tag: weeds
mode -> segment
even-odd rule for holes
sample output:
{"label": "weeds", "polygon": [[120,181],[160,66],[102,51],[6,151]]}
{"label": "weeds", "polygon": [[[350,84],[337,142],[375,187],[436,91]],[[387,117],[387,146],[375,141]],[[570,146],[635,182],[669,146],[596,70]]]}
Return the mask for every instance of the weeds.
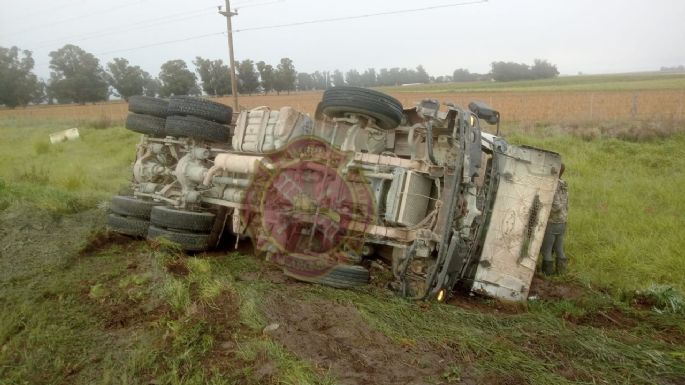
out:
{"label": "weeds", "polygon": [[47,169],[39,168],[32,164],[31,167],[21,172],[17,175],[17,179],[20,181],[32,184],[41,185],[45,185],[49,183],[50,179],[49,171]]}
{"label": "weeds", "polygon": [[48,153],[50,150],[50,145],[47,141],[43,140],[38,140],[33,143],[33,147],[36,155],[40,155]]}
{"label": "weeds", "polygon": [[120,122],[115,122],[111,115],[103,113],[93,119],[89,119],[80,121],[78,126],[85,127],[95,129],[104,129],[113,127],[122,123]]}
{"label": "weeds", "polygon": [[636,294],[645,303],[651,304],[654,311],[658,313],[685,314],[685,299],[679,291],[673,287],[668,285],[653,285],[645,290]]}

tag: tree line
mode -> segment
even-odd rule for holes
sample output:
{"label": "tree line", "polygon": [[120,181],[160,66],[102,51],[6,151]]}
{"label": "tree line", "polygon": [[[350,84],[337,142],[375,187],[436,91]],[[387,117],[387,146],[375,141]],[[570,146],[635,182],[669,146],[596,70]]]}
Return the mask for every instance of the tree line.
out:
{"label": "tree line", "polygon": [[[170,60],[161,65],[157,78],[131,62],[124,58],[116,58],[102,66],[99,59],[92,54],[75,45],[68,44],[49,54],[51,75],[47,80],[39,79],[33,72],[34,62],[31,51],[0,47],[0,104],[12,108],[29,104],[54,103],[84,103],[108,100],[111,95],[125,99],[135,95],[159,96],[164,97],[175,95],[202,95],[219,96],[230,95],[232,90],[229,66],[219,59],[213,60],[197,56],[192,62],[196,71],[191,70],[183,59]],[[536,59],[533,66],[519,63],[493,62],[490,74],[476,74],[464,69],[457,69],[450,75],[430,76],[422,65],[413,68],[370,68],[362,72],[353,69],[344,73],[339,70],[331,71],[297,72],[291,58],[282,58],[275,66],[262,61],[255,62],[248,59],[236,62],[236,76],[238,92],[242,94],[288,92],[299,90],[320,90],[342,85],[368,87],[437,82],[494,80],[503,81],[556,77],[559,73],[556,67],[544,60]]]}

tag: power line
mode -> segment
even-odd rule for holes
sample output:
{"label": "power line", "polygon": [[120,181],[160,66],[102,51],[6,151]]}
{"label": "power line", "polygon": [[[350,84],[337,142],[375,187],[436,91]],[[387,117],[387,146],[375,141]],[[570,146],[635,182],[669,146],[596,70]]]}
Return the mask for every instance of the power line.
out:
{"label": "power line", "polygon": [[48,8],[41,11],[35,12],[31,12],[17,18],[12,18],[13,22],[23,21],[24,20],[45,14],[49,14],[59,10],[61,10],[75,6],[80,6],[80,3],[75,1],[67,5],[61,5],[54,7]]}
{"label": "power line", "polygon": [[154,43],[146,45],[109,51],[102,52],[95,55],[106,55],[114,53],[129,51],[152,47],[156,46],[169,44],[186,41],[195,40],[202,38],[211,36],[224,35],[227,33],[222,31],[220,32],[211,33],[200,35],[198,35],[186,38],[166,41],[162,42]]}
{"label": "power line", "polygon": [[242,6],[240,5],[232,7],[237,11],[240,9],[251,8],[251,7],[267,5],[283,2],[286,0],[272,0],[274,1],[269,1],[258,3],[242,3],[247,5]]}
{"label": "power line", "polygon": [[128,7],[135,5],[137,5],[150,0],[137,0],[132,2],[118,5],[107,9],[90,13],[85,15],[77,16],[60,20],[49,24],[45,24],[14,32],[5,36],[12,36],[24,33],[43,29],[57,25],[82,19],[94,16],[105,13],[107,13]]}
{"label": "power line", "polygon": [[77,42],[84,41],[113,34],[149,28],[161,25],[190,19],[208,14],[208,10],[216,8],[217,7],[206,7],[190,13],[186,12],[169,15],[152,19],[148,19],[133,23],[92,32],[88,34],[73,35],[41,42],[33,48],[38,48],[53,44],[62,41],[69,40],[72,42]]}
{"label": "power line", "polygon": [[388,11],[351,16],[347,16],[298,22],[289,23],[245,28],[236,30],[235,33],[240,32],[290,27],[303,25],[350,20],[382,16],[418,12],[453,7],[478,4],[487,2],[489,0],[475,0],[473,1],[447,4],[409,9]]}
{"label": "power line", "polygon": [[[350,16],[289,23],[285,24],[244,28],[234,32],[240,32],[278,28],[283,28],[311,24],[340,21],[357,19],[398,14],[411,13],[438,9],[452,7],[471,5],[485,3],[489,0],[476,0],[465,2],[446,4],[410,9],[388,11]],[[226,35],[226,31],[217,32],[193,36],[185,38],[166,41],[139,46],[102,52],[95,55],[109,55],[109,54],[136,50],[158,46],[194,40],[212,36]]]}

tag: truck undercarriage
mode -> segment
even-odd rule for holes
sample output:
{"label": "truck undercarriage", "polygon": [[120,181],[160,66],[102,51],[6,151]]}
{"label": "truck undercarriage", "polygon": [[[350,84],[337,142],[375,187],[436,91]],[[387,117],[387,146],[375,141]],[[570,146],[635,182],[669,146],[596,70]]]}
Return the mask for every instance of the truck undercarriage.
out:
{"label": "truck undercarriage", "polygon": [[393,271],[391,287],[404,297],[444,300],[456,287],[503,299],[518,301],[526,300],[558,178],[560,155],[531,147],[509,145],[504,139],[481,131],[481,121],[499,124],[499,114],[481,102],[471,103],[468,109],[427,99],[405,110],[395,98],[373,90],[339,86],[326,91],[313,118],[288,106],[275,111],[265,106],[232,114],[231,108],[207,100],[175,96],[169,101],[147,98],[132,99],[127,128],[143,133],[133,170],[134,196],[114,196],[109,222],[113,230],[136,236],[169,238],[189,251],[202,251],[217,245],[221,237],[250,238],[258,254],[282,267],[285,274],[301,280],[341,287],[364,285],[369,281],[368,265],[376,259]]}

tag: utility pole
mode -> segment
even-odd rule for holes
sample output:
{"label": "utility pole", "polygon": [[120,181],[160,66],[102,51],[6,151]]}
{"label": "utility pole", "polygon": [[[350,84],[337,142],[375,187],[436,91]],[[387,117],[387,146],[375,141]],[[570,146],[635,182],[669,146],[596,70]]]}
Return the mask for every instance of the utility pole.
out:
{"label": "utility pole", "polygon": [[219,5],[219,13],[226,17],[227,23],[228,46],[230,67],[231,82],[233,101],[233,110],[237,112],[239,108],[238,103],[238,97],[236,75],[234,55],[233,42],[233,36],[232,23],[231,18],[237,15],[237,12],[232,12],[230,6],[230,0],[225,0],[226,11],[221,11],[221,7]]}

